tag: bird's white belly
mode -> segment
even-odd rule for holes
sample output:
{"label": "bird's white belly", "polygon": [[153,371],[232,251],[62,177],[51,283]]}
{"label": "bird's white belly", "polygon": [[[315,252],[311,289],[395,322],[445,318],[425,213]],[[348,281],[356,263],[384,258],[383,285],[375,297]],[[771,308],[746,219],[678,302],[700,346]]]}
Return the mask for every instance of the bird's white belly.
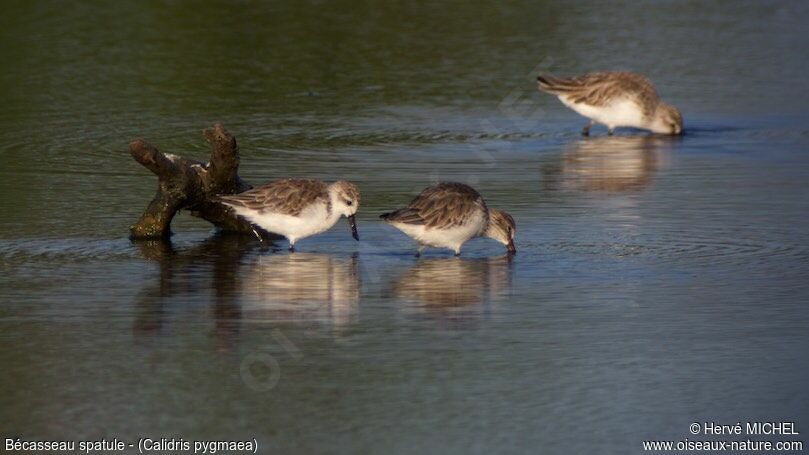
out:
{"label": "bird's white belly", "polygon": [[646,123],[642,110],[638,104],[630,99],[617,100],[604,106],[595,106],[583,103],[575,103],[569,100],[565,95],[559,97],[562,103],[581,115],[611,128],[620,127],[630,127],[643,128]]}
{"label": "bird's white belly", "polygon": [[481,213],[464,225],[445,229],[435,228],[427,228],[422,225],[417,225],[401,223],[393,223],[393,225],[418,242],[425,245],[442,248],[447,248],[458,251],[463,243],[478,235],[483,225],[483,215]]}
{"label": "bird's white belly", "polygon": [[234,207],[235,212],[268,232],[279,234],[293,241],[326,231],[334,225],[339,217],[328,213],[325,204],[313,204],[304,210],[297,216],[288,215],[271,212],[260,213],[255,211],[242,209],[238,207]]}

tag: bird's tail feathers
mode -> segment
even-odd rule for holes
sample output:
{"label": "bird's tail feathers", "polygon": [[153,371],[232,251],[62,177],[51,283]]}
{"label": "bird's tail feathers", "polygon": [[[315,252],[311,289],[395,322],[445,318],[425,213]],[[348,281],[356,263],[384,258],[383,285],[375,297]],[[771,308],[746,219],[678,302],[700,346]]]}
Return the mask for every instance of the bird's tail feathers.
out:
{"label": "bird's tail feathers", "polygon": [[540,89],[548,93],[556,94],[568,92],[576,89],[580,86],[574,78],[560,78],[547,73],[538,75],[537,79]]}
{"label": "bird's tail feathers", "polygon": [[407,207],[391,212],[382,214],[380,218],[390,223],[397,222],[395,223],[414,224],[423,224],[423,220],[419,214],[418,210],[408,207]]}

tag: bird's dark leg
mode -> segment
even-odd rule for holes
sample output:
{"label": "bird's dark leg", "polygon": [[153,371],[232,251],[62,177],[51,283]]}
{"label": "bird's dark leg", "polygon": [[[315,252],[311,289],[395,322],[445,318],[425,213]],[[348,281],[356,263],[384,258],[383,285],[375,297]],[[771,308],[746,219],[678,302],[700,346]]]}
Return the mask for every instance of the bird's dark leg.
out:
{"label": "bird's dark leg", "polygon": [[581,132],[582,136],[589,136],[590,129],[595,123],[595,122],[591,120],[582,128]]}
{"label": "bird's dark leg", "polygon": [[611,136],[614,134],[614,128],[608,128],[608,135]]}
{"label": "bird's dark leg", "polygon": [[417,249],[417,252],[415,253],[415,257],[418,258],[420,257],[422,252],[426,247],[425,245],[421,244],[420,243]]}
{"label": "bird's dark leg", "polygon": [[294,245],[295,244],[290,244],[289,248],[289,252],[294,252],[296,251]]}

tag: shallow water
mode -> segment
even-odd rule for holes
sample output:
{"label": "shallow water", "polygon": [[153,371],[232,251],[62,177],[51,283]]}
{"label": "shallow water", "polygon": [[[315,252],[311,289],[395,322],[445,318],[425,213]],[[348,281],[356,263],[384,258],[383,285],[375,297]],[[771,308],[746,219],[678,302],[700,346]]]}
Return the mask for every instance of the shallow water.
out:
{"label": "shallow water", "polygon": [[[685,439],[691,421],[795,420],[802,433],[809,422],[809,311],[809,154],[806,5],[796,2],[672,2],[605,8],[594,2],[562,6],[540,2],[430,6],[287,2],[283,4],[76,6],[69,9],[46,3],[9,6],[0,19],[0,100],[0,400],[0,432],[25,438],[178,437],[189,439],[258,439],[261,450],[286,452],[468,452],[635,453],[645,439]],[[242,152],[241,175],[254,184],[282,176],[353,179],[362,190],[358,243],[342,222],[326,234],[299,242],[296,254],[246,238],[215,235],[209,225],[184,214],[175,219],[172,243],[128,241],[127,231],[154,192],[155,180],[126,153],[128,140],[142,136],[163,150],[203,159],[208,151],[199,131],[218,120],[237,136]],[[579,137],[583,120],[534,88],[537,70],[567,74],[603,68],[631,69],[650,75],[664,98],[684,111],[687,134],[674,140],[626,130],[614,137]],[[518,222],[517,257],[506,258],[502,246],[481,239],[468,243],[461,259],[435,250],[416,260],[410,240],[376,219],[437,179],[473,183],[493,206],[509,211]]]}

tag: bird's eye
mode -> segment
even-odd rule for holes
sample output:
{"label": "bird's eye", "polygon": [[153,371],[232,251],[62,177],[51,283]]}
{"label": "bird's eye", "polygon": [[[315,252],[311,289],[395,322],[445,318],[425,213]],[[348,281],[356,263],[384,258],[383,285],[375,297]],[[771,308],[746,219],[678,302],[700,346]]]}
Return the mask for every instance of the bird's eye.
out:
{"label": "bird's eye", "polygon": [[351,206],[353,203],[353,201],[349,200],[345,200],[346,205]]}

